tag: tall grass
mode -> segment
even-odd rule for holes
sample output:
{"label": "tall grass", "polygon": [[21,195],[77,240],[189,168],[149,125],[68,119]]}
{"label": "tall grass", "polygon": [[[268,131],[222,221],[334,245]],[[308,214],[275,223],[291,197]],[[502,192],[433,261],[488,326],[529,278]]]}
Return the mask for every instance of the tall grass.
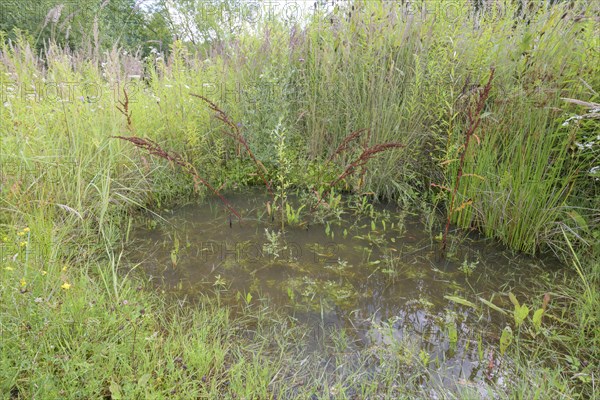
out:
{"label": "tall grass", "polygon": [[[474,226],[514,248],[532,253],[547,245],[560,246],[558,226],[569,206],[578,201],[569,197],[577,176],[594,165],[574,162],[567,151],[574,137],[560,128],[568,112],[561,97],[590,99],[598,85],[598,69],[590,66],[599,61],[594,47],[598,26],[591,7],[585,2],[537,8],[527,15],[528,24],[515,23],[518,6],[493,2],[476,14],[468,12],[467,3],[451,18],[445,14],[425,15],[407,11],[395,2],[355,2],[352,13],[335,15],[330,24],[309,28],[305,46],[305,62],[300,66],[304,79],[301,98],[308,113],[304,118],[309,137],[306,150],[315,158],[326,152],[328,143],[337,143],[353,126],[372,129],[374,142],[391,140],[409,144],[405,150],[388,154],[369,174],[370,188],[382,196],[414,200],[416,191],[442,180],[450,187],[458,172],[457,164],[465,131],[468,104],[483,82],[490,67],[498,68],[491,101],[485,110],[480,143],[468,151],[466,175],[473,176],[461,185],[458,204],[471,200],[473,205],[454,216],[453,221],[464,227]],[[439,10],[450,10],[450,3],[440,2]]]}

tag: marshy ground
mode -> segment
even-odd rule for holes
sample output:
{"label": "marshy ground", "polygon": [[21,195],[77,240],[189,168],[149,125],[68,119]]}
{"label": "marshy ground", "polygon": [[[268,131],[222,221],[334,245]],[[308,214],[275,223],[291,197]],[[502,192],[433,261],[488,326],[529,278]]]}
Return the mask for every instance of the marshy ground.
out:
{"label": "marshy ground", "polygon": [[[51,1],[1,4],[0,10],[0,397],[57,399],[218,398],[238,399],[539,398],[585,399],[598,397],[600,346],[600,149],[600,24],[597,2],[581,0],[545,2],[447,1],[420,4],[419,13],[405,2],[318,2],[300,19],[255,17],[247,2],[156,2],[156,8],[137,8],[130,0],[80,1],[77,9]],[[254,18],[238,25],[228,17]]]}

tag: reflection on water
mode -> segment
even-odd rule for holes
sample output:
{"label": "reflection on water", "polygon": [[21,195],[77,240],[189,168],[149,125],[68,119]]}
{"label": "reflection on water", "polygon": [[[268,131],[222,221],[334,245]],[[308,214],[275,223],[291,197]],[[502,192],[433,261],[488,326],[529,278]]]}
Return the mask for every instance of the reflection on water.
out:
{"label": "reflection on water", "polygon": [[458,296],[476,303],[478,298],[492,300],[501,307],[508,308],[499,294],[510,290],[523,295],[531,281],[544,265],[541,260],[511,254],[489,241],[469,238],[454,246],[450,259],[439,257],[439,243],[427,232],[418,218],[389,207],[361,213],[349,208],[342,216],[343,221],[288,227],[284,234],[267,214],[264,195],[251,191],[227,196],[229,200],[243,216],[242,223],[232,220],[217,201],[209,201],[203,206],[187,206],[162,216],[169,222],[149,221],[134,230],[135,249],[130,257],[165,290],[191,295],[221,291],[221,298],[235,306],[267,299],[270,305],[278,306],[317,332],[343,330],[353,338],[354,346],[386,348],[395,356],[435,365],[441,381],[476,381],[491,376],[490,363],[495,361],[486,343],[496,343],[505,322],[503,315],[483,306],[477,310],[451,301],[443,296]]}

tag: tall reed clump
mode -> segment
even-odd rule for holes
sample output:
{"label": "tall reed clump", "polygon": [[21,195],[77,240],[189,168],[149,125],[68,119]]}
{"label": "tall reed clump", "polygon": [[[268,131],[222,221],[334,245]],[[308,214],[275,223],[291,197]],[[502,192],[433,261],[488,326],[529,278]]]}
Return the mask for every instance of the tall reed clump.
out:
{"label": "tall reed clump", "polygon": [[[301,130],[307,132],[306,146],[309,157],[320,159],[325,158],[353,127],[365,127],[373,131],[373,142],[399,142],[407,145],[404,149],[386,154],[371,166],[366,188],[382,196],[414,203],[417,198],[428,198],[432,183],[453,188],[458,172],[456,160],[460,158],[464,134],[468,130],[467,109],[474,93],[478,93],[483,75],[492,65],[497,67],[494,87],[481,117],[480,140],[465,156],[463,173],[484,178],[463,180],[456,193],[457,204],[466,206],[453,215],[452,222],[466,228],[476,227],[488,235],[498,238],[513,248],[533,253],[545,246],[564,248],[557,236],[557,223],[566,218],[573,221],[567,212],[575,200],[570,189],[578,183],[574,176],[593,166],[573,161],[567,152],[571,139],[557,130],[567,117],[561,96],[591,100],[598,80],[598,52],[594,50],[598,30],[592,8],[584,1],[551,6],[535,5],[524,11],[518,4],[491,2],[474,11],[469,2],[439,2],[408,8],[397,2],[356,1],[310,23],[301,42],[302,62],[294,65],[297,70],[293,103],[302,113],[298,123]],[[451,202],[451,196],[442,193],[436,198]]]}
{"label": "tall reed clump", "polygon": [[[471,8],[467,3],[441,2],[410,7],[399,2],[379,2],[357,1],[347,8],[341,7],[329,17],[321,19],[309,26],[303,46],[303,63],[298,67],[301,78],[298,107],[305,111],[302,121],[308,134],[307,147],[310,156],[319,158],[331,152],[334,144],[341,142],[344,135],[354,127],[364,127],[372,130],[374,143],[397,142],[407,144],[403,150],[387,154],[371,167],[371,172],[367,177],[367,187],[383,197],[395,198],[410,204],[430,187],[430,183],[442,181],[443,173],[435,161],[441,157],[446,129],[456,123],[455,112],[448,111],[459,93],[465,78],[471,70],[488,67],[468,49],[475,48],[484,52],[473,26]],[[450,9],[456,13],[451,15],[444,13]]]}
{"label": "tall reed clump", "polygon": [[[574,136],[561,127],[565,120],[565,105],[561,97],[585,97],[591,94],[588,86],[598,84],[598,79],[589,66],[590,59],[600,61],[598,53],[588,47],[596,30],[593,25],[589,9],[577,9],[584,16],[583,21],[571,11],[562,7],[532,14],[529,24],[511,27],[512,36],[499,34],[497,44],[486,58],[498,66],[489,102],[483,113],[478,142],[466,156],[464,171],[460,171],[456,163],[445,163],[447,179],[452,183],[461,172],[479,178],[460,181],[457,201],[470,204],[452,216],[452,221],[465,228],[476,227],[488,236],[498,238],[509,246],[532,254],[549,245],[556,253],[566,250],[559,230],[567,220],[580,240],[586,235],[584,218],[572,218],[579,199],[572,195],[582,173],[586,174],[592,167],[591,161],[572,157],[571,149]],[[447,160],[455,160],[460,152],[461,132],[466,123],[460,117],[469,103],[468,96],[461,96],[451,107],[459,115],[453,128],[448,130]],[[481,26],[501,26],[509,21],[493,15],[483,14]],[[491,34],[488,28],[480,28],[482,34]]]}
{"label": "tall reed clump", "polygon": [[[478,93],[473,105],[467,110],[467,129],[465,133],[464,143],[462,145],[457,168],[456,179],[450,191],[450,198],[446,222],[442,239],[442,251],[446,251],[448,233],[451,221],[454,213],[463,209],[471,204],[472,200],[467,200],[456,207],[456,197],[462,178],[469,176],[463,174],[466,156],[469,150],[469,145],[473,138],[480,140],[476,133],[481,121],[481,114],[491,89],[494,73],[494,68],[492,68],[487,82],[483,88]],[[468,177],[485,179],[477,175],[472,175]]]}

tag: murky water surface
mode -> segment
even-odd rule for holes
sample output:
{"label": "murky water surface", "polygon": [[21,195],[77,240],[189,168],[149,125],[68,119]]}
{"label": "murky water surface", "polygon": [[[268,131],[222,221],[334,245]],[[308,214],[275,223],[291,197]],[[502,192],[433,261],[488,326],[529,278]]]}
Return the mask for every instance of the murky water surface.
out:
{"label": "murky water surface", "polygon": [[[279,223],[267,215],[266,198],[260,191],[228,194],[227,199],[243,216],[242,223],[229,217],[218,200],[209,200],[203,205],[188,206],[162,214],[168,223],[157,218],[146,220],[132,232],[136,249],[130,258],[164,290],[191,296],[219,291],[221,299],[236,307],[266,299],[271,306],[279,308],[317,332],[344,330],[356,346],[398,346],[413,355],[442,367],[444,379],[475,381],[489,376],[494,357],[485,343],[497,343],[507,317],[483,304],[479,298],[491,301],[499,307],[512,309],[505,293],[511,291],[524,300],[533,281],[559,266],[551,262],[513,254],[488,240],[466,237],[451,247],[451,257],[442,259],[439,253],[440,243],[426,230],[422,219],[392,207],[371,207],[362,203],[344,210],[340,220],[331,219],[328,223],[305,222],[300,226],[288,227],[281,233]],[[477,309],[451,300],[447,296],[458,296],[477,304]]]}

